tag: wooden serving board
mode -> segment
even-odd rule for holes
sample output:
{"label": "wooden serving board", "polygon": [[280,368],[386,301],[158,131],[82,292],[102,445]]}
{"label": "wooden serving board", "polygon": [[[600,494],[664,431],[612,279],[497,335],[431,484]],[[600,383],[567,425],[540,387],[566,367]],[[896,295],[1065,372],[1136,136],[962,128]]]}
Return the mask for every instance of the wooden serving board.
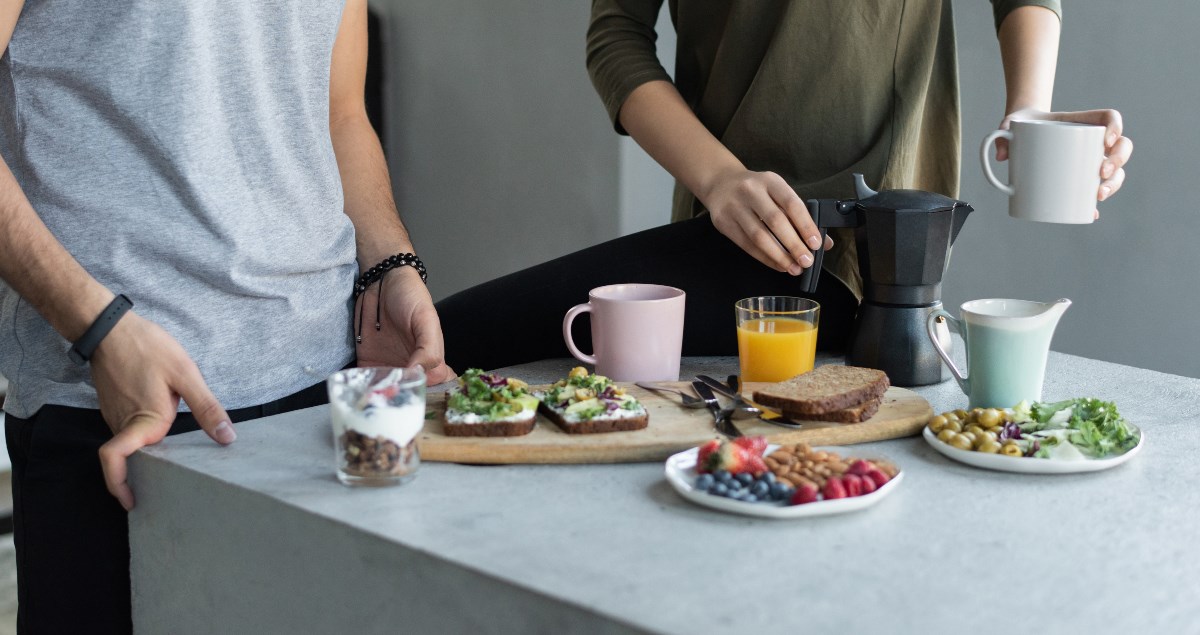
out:
{"label": "wooden serving board", "polygon": [[[557,464],[655,462],[719,436],[714,427],[713,417],[707,409],[687,409],[679,405],[678,398],[671,399],[635,386],[619,384],[644,404],[649,413],[649,426],[643,430],[595,434],[567,434],[539,413],[535,428],[530,434],[516,437],[448,437],[443,434],[441,417],[445,407],[445,393],[429,394],[428,399],[431,414],[419,438],[421,459],[426,461],[486,464]],[[932,406],[923,398],[906,388],[890,387],[875,417],[859,423],[806,422],[802,429],[787,429],[764,422],[755,417],[733,421],[745,436],[763,435],[772,443],[786,444],[804,442],[813,445],[845,445],[916,435],[933,415]],[[746,383],[743,389],[747,395],[764,384]],[[678,382],[671,385],[690,391],[690,384]]]}

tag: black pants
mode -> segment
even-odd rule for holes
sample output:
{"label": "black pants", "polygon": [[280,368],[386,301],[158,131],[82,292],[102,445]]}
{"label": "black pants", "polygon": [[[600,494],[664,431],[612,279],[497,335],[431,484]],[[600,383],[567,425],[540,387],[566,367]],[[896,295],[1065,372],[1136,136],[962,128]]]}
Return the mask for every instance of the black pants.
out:
{"label": "black pants", "polygon": [[[131,633],[130,557],[127,514],[106,489],[98,456],[98,448],[113,436],[99,411],[48,405],[28,419],[6,416],[7,447],[13,463],[14,540],[16,548],[18,583],[18,633]],[[328,403],[323,382],[272,403],[227,412],[233,423]],[[180,413],[172,426],[170,435],[199,430],[191,413]]]}
{"label": "black pants", "polygon": [[[770,269],[748,255],[714,228],[707,215],[625,236],[465,290],[436,303],[444,334],[447,362],[459,372],[471,367],[493,369],[547,358],[570,357],[560,331],[565,312],[576,304],[587,302],[590,288],[615,283],[653,283],[677,287],[687,292],[683,352],[684,356],[728,356],[737,354],[734,303],[744,297],[772,295],[799,296],[797,278]],[[821,304],[818,349],[840,351],[846,348],[858,303],[848,289],[829,274],[822,272],[816,293],[809,296]],[[572,332],[576,343],[585,352],[591,351],[591,333],[586,320],[577,320]]]}

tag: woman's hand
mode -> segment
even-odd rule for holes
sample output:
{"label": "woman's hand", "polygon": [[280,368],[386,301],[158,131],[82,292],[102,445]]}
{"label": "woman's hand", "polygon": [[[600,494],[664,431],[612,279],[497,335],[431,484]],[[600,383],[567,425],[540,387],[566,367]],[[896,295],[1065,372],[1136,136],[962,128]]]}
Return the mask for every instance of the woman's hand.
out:
{"label": "woman's hand", "polygon": [[[812,251],[822,247],[820,235],[805,204],[783,178],[772,172],[754,172],[743,168],[723,172],[716,175],[698,197],[708,210],[715,228],[760,262],[778,271],[798,275],[813,264]],[[832,240],[826,236],[824,248],[832,248]]]}
{"label": "woman's hand", "polygon": [[[1123,135],[1123,123],[1121,115],[1118,111],[1110,109],[1070,112],[1048,112],[1031,109],[1013,111],[1001,121],[1000,129],[1009,129],[1012,120],[1040,120],[1059,121],[1104,126],[1106,130],[1105,135],[1105,160],[1101,163],[1100,174],[1101,181],[1097,194],[1097,201],[1104,201],[1118,191],[1124,183],[1126,175],[1124,168],[1130,157],[1133,149],[1132,141]],[[998,139],[997,144],[997,161],[1003,161],[1008,159],[1008,140]]]}
{"label": "woman's hand", "polygon": [[[443,338],[440,322],[429,293],[415,268],[404,266],[387,272],[382,282],[382,304],[380,304],[381,283],[372,284],[361,296],[355,308],[354,319],[355,333],[358,333],[359,311],[362,311],[362,342],[357,344],[357,358],[359,367],[376,366],[407,367],[418,365],[423,366],[429,386],[456,378],[456,373],[445,363]],[[380,327],[376,331],[376,315]]]}

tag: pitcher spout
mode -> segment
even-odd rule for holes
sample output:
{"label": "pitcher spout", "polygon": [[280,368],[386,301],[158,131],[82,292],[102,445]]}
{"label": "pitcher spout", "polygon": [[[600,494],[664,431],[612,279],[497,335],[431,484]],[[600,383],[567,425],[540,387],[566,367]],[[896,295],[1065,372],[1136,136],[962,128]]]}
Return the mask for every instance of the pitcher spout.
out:
{"label": "pitcher spout", "polygon": [[1070,299],[1062,298],[1052,303],[1045,303],[1045,309],[1043,313],[1043,317],[1055,325],[1072,303]]}

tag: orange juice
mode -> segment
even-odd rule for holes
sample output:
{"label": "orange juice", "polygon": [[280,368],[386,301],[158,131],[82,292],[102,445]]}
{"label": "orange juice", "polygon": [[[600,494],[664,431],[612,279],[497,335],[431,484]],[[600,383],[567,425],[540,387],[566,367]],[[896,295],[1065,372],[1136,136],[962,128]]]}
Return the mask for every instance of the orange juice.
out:
{"label": "orange juice", "polygon": [[747,320],[738,325],[737,332],[740,368],[743,381],[770,382],[782,381],[813,369],[818,331],[815,325],[807,321],[788,318],[772,317],[771,318]]}

